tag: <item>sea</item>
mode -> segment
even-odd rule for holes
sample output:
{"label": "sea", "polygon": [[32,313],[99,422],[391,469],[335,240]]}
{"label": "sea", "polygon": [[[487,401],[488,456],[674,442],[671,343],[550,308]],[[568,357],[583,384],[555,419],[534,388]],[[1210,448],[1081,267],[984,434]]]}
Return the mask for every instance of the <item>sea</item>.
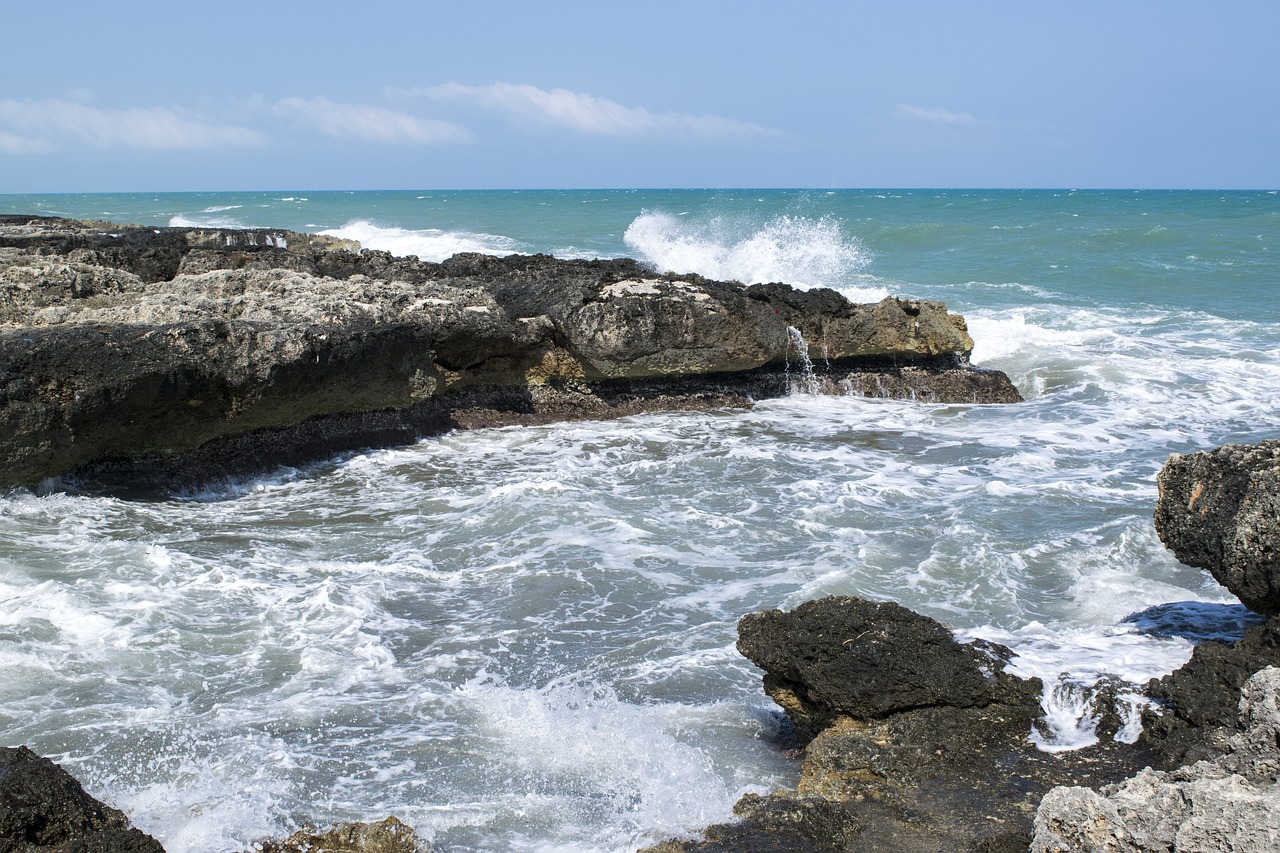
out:
{"label": "sea", "polygon": [[[60,215],[157,226],[278,227],[357,239],[364,247],[438,261],[458,252],[636,258],[658,271],[836,289],[857,302],[896,296],[944,301],[968,320],[975,365],[1006,371],[1026,399],[1018,405],[958,405],[797,394],[743,408],[642,415],[619,420],[448,433],[392,449],[355,452],[208,488],[125,497],[85,492],[62,480],[0,496],[0,745],[27,745],[63,765],[173,853],[226,853],[310,824],[399,816],[440,851],[626,851],[727,820],[741,795],[795,785],[799,761],[780,744],[779,712],[762,690],[761,673],[735,651],[736,621],[746,613],[837,594],[894,601],[1014,650],[1013,671],[1044,678],[1046,722],[1027,736],[1046,751],[1074,749],[1096,740],[1089,688],[1103,679],[1137,685],[1181,666],[1199,640],[1235,636],[1254,618],[1205,572],[1179,564],[1153,531],[1156,474],[1170,455],[1280,436],[1280,201],[1276,191],[874,190],[698,190],[254,192],[0,196],[0,212]],[[1119,737],[1136,738],[1140,721],[1134,712]]]}

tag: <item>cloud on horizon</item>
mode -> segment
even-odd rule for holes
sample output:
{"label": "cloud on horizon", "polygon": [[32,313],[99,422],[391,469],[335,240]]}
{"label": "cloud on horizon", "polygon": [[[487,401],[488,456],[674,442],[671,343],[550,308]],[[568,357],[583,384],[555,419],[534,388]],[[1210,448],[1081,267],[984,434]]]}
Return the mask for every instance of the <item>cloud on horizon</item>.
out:
{"label": "cloud on horizon", "polygon": [[548,90],[527,84],[496,83],[484,86],[471,86],[452,82],[437,86],[410,90],[401,93],[441,101],[463,101],[484,108],[519,117],[531,117],[556,124],[587,135],[608,136],[629,136],[664,131],[699,135],[742,136],[778,135],[777,130],[753,123],[710,114],[696,114],[673,112],[653,112],[643,107],[629,107],[612,100],[561,88]]}
{"label": "cloud on horizon", "polygon": [[966,113],[953,111],[941,108],[926,108],[904,104],[898,104],[895,109],[897,115],[913,119],[938,123],[955,124],[969,124],[979,122],[973,115]]}
{"label": "cloud on horizon", "polygon": [[449,121],[421,118],[408,113],[371,105],[336,103],[324,97],[305,99],[294,97],[275,102],[273,109],[276,114],[299,121],[325,135],[339,139],[351,139],[390,144],[432,145],[466,141],[472,139],[468,129]]}
{"label": "cloud on horizon", "polygon": [[188,150],[263,146],[267,140],[260,132],[245,127],[208,122],[195,115],[164,107],[101,108],[65,100],[23,101],[0,99],[0,151],[8,153],[28,153],[49,150],[69,141],[82,143],[97,148],[127,148],[153,150]]}
{"label": "cloud on horizon", "polygon": [[[389,145],[424,146],[471,142],[475,136],[459,121],[421,115],[403,105],[405,99],[427,99],[441,110],[471,107],[502,114],[521,123],[556,127],[587,136],[622,138],[661,134],[673,137],[753,137],[781,135],[777,129],[712,114],[658,112],[563,88],[549,90],[526,84],[496,83],[480,87],[453,82],[427,88],[385,90],[383,96],[401,101],[399,108],[367,103],[336,102],[324,96],[269,99],[256,95],[215,104],[211,101],[202,102],[202,109],[164,106],[108,108],[87,103],[93,94],[85,89],[66,98],[26,101],[0,98],[0,155],[22,155],[81,147],[151,151],[183,151],[273,147],[300,132],[341,140]],[[222,118],[205,117],[210,109]]]}

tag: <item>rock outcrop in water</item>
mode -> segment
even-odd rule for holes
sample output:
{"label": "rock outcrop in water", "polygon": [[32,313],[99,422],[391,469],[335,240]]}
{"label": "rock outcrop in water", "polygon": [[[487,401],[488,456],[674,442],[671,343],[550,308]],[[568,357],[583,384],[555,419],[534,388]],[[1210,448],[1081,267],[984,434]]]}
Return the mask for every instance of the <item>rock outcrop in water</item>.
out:
{"label": "rock outcrop in water", "polygon": [[27,485],[72,472],[91,477],[197,481],[313,459],[345,449],[394,444],[450,428],[617,416],[642,411],[732,405],[786,393],[798,381],[815,391],[899,396],[946,402],[1011,402],[1020,398],[1004,374],[969,367],[970,340],[963,320],[939,303],[896,299],[858,306],[829,290],[798,291],[780,284],[750,286],[654,272],[630,260],[576,261],[537,256],[460,255],[439,264],[357,249],[350,242],[286,231],[148,228],[37,217],[2,216],[0,225],[0,488]]}
{"label": "rock outcrop in water", "polygon": [[[1183,668],[1146,686],[1161,708],[1144,713],[1144,732],[1136,745],[1107,740],[1081,750],[1049,755],[1034,748],[1027,738],[1039,715],[1039,686],[1004,672],[1008,651],[991,644],[959,644],[943,625],[893,604],[830,597],[792,610],[748,614],[739,624],[739,650],[764,670],[764,690],[783,708],[805,746],[797,790],[743,798],[735,808],[739,822],[709,827],[701,840],[663,842],[652,853],[718,853],[732,851],[1012,851],[1039,853],[1201,853],[1271,853],[1280,844],[1280,615],[1248,628],[1238,642],[1203,641]],[[1207,453],[1173,457],[1161,473],[1156,523],[1162,539],[1182,560],[1209,568],[1234,592],[1270,612],[1277,556],[1280,551],[1280,441],[1251,446],[1230,445]]]}
{"label": "rock outcrop in water", "polygon": [[844,597],[805,603],[790,612],[751,613],[739,622],[739,650],[763,669],[765,690],[782,706],[805,745],[797,790],[743,798],[734,809],[741,821],[707,828],[703,841],[665,841],[651,853],[706,853],[791,850],[914,853],[928,851],[1026,851],[1035,806],[1045,792],[1068,781],[1115,782],[1143,766],[1143,750],[1111,741],[1073,753],[1053,755],[1039,751],[1028,738],[1040,713],[1041,683],[1017,678],[1004,670],[1010,651],[993,643],[959,643],[944,625],[899,606]]}
{"label": "rock outcrop in water", "polygon": [[1255,446],[1227,445],[1207,452],[1172,456],[1157,477],[1160,490],[1154,521],[1162,541],[1184,562],[1206,569],[1248,605],[1271,615],[1269,620],[1246,630],[1241,640],[1229,643],[1210,640],[1197,645],[1188,663],[1170,675],[1151,681],[1147,692],[1163,704],[1162,711],[1145,713],[1142,744],[1152,751],[1152,767],[1125,781],[1096,791],[1078,786],[1058,788],[1044,797],[1035,821],[1034,853],[1086,852],[1131,853],[1228,850],[1245,853],[1280,850],[1280,626],[1277,570],[1280,566],[1280,441],[1264,441]]}
{"label": "rock outcrop in water", "polygon": [[1159,495],[1154,516],[1156,529],[1165,545],[1185,564],[1206,569],[1252,610],[1269,615],[1280,614],[1280,439],[1252,445],[1229,444],[1206,452],[1172,455],[1158,476]]}
{"label": "rock outcrop in water", "polygon": [[50,760],[39,756],[26,747],[0,748],[0,853],[128,853],[164,853],[161,845],[152,837],[131,826],[125,815],[88,795],[77,780]]}

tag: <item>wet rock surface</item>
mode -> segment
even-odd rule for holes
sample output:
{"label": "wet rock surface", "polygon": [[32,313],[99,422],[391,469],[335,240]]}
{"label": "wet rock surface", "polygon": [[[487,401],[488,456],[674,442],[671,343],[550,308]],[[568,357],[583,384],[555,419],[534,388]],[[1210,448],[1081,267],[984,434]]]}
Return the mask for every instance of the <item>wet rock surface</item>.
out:
{"label": "wet rock surface", "polygon": [[162,847],[155,839],[132,827],[123,813],[91,797],[72,776],[52,762],[23,747],[12,748],[0,747],[0,853],[42,853],[46,851],[64,853],[163,853]]}
{"label": "wet rock surface", "polygon": [[1041,689],[1038,681],[1025,681],[1006,674],[1003,667],[1012,653],[993,643],[959,643],[943,624],[891,602],[874,602],[852,597],[834,597],[803,603],[790,613],[776,610],[748,614],[739,623],[738,651],[765,671],[764,688],[803,735],[812,736],[841,716],[859,720],[877,720],[899,712],[928,708],[979,708],[999,703],[1036,709]]}
{"label": "wet rock surface", "polygon": [[538,256],[460,255],[438,264],[356,249],[349,241],[276,230],[148,228],[40,217],[2,216],[0,220],[0,460],[0,487],[31,486],[50,476],[198,481],[322,457],[340,450],[393,444],[452,428],[618,416],[652,410],[742,405],[792,389],[949,402],[1012,402],[1021,398],[1003,373],[973,369],[966,360],[973,345],[962,319],[935,302],[893,299],[855,306],[833,291],[800,291],[778,284],[754,286],[653,272],[628,259],[581,261]]}
{"label": "wet rock surface", "polygon": [[1096,791],[1083,787],[1059,787],[1045,796],[1036,814],[1032,853],[1065,853],[1071,851],[1094,851],[1112,853],[1165,853],[1171,851],[1268,851],[1280,850],[1280,751],[1280,669],[1269,667],[1251,676],[1241,692],[1235,735],[1227,739],[1216,756],[1167,772],[1147,768],[1129,780]]}
{"label": "wet rock surface", "polygon": [[765,670],[764,688],[785,710],[805,744],[797,789],[744,797],[734,809],[740,821],[708,828],[702,840],[665,842],[653,851],[762,851],[785,850],[844,851],[1026,851],[1036,805],[1046,791],[1068,782],[1094,784],[1117,781],[1141,768],[1150,757],[1143,748],[1111,741],[1067,754],[1049,754],[1036,749],[1029,737],[1039,713],[1040,682],[1019,679],[1003,671],[1008,652],[995,644],[960,644],[941,623],[896,605],[835,596],[801,605],[791,612],[771,611],[747,615],[740,623],[740,650]]}
{"label": "wet rock surface", "polygon": [[284,839],[268,839],[256,847],[253,853],[430,853],[431,848],[411,827],[393,816],[375,823],[345,823],[325,829],[311,828],[300,830]]}
{"label": "wet rock surface", "polygon": [[1185,564],[1206,569],[1252,610],[1269,615],[1280,614],[1280,440],[1268,440],[1255,445],[1228,444],[1210,451],[1172,455],[1158,476],[1159,496],[1154,514],[1156,529],[1165,545]]}

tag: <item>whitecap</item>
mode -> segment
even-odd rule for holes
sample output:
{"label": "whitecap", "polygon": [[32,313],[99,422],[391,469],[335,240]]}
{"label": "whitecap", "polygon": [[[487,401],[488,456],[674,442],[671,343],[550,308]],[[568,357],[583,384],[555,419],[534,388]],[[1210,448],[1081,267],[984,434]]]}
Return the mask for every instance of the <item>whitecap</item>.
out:
{"label": "whitecap", "polygon": [[355,220],[339,228],[324,230],[319,234],[358,241],[362,248],[387,251],[396,256],[416,256],[424,261],[440,262],[458,253],[469,252],[501,256],[523,252],[524,246],[512,238],[500,235],[435,229],[412,229],[380,226],[366,220]]}

